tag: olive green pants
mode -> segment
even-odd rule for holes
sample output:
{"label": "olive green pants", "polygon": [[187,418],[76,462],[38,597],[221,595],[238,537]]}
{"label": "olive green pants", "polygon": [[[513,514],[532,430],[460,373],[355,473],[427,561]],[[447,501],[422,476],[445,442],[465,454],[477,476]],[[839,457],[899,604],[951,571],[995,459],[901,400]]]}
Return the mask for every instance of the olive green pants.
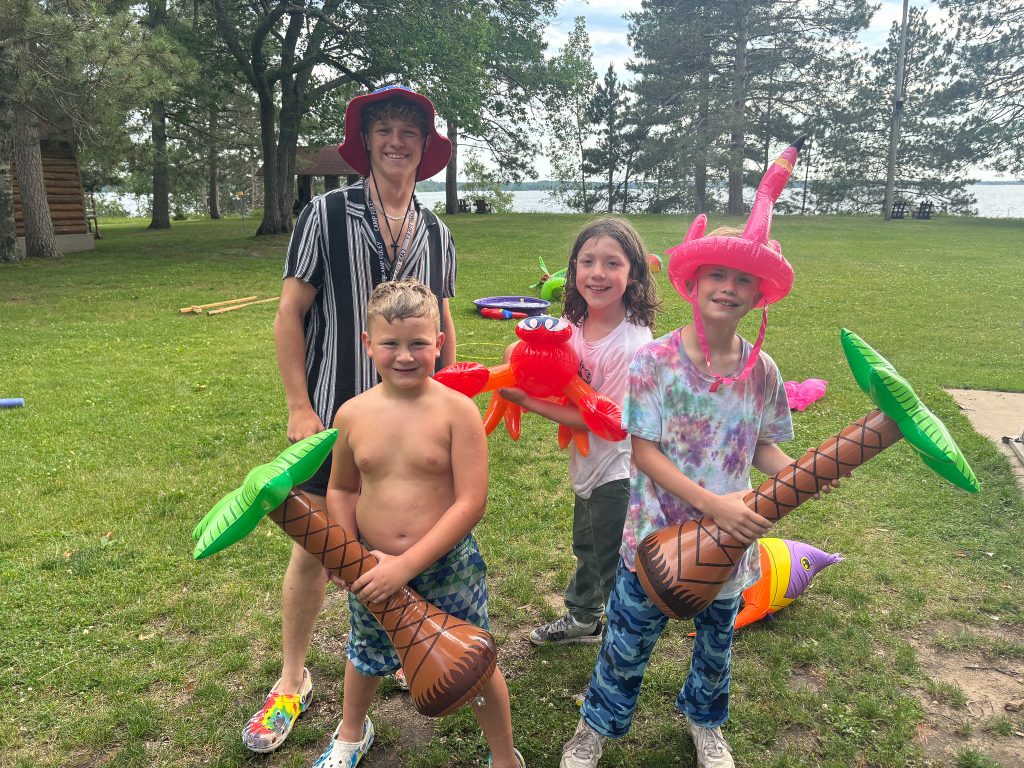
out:
{"label": "olive green pants", "polygon": [[629,499],[629,483],[627,479],[612,480],[596,488],[587,500],[576,495],[573,524],[573,551],[577,561],[575,572],[565,592],[565,603],[567,611],[577,622],[590,625],[600,620],[613,585],[619,557],[624,521]]}

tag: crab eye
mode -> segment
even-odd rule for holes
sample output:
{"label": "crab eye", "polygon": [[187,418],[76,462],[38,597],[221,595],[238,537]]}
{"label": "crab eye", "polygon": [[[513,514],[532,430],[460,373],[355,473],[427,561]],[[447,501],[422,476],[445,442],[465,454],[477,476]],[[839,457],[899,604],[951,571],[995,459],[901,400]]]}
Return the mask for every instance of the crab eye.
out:
{"label": "crab eye", "polygon": [[557,343],[571,337],[571,329],[568,321],[563,318],[540,315],[526,318],[517,323],[516,334],[521,340],[542,343]]}

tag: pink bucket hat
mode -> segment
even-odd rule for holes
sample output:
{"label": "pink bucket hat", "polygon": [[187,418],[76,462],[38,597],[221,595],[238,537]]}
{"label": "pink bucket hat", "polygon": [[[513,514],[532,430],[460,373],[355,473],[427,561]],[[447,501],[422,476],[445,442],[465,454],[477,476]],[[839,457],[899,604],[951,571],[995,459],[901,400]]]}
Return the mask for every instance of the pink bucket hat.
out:
{"label": "pink bucket hat", "polygon": [[[704,236],[708,219],[703,213],[693,221],[682,243],[665,252],[670,256],[669,278],[679,294],[693,305],[695,328],[710,371],[715,379],[710,391],[716,391],[721,384],[741,380],[749,374],[757,360],[767,327],[767,306],[785,297],[791,290],[794,279],[794,269],[783,256],[780,244],[769,237],[774,206],[781,192],[790,178],[806,135],[787,148],[766,171],[758,187],[747,224],[741,236]],[[709,351],[701,317],[696,302],[698,269],[705,265],[721,265],[760,277],[760,290],[763,295],[757,306],[762,307],[762,322],[758,337],[741,375],[734,377],[724,377],[711,371]],[[687,282],[693,284],[692,292],[688,291]]]}
{"label": "pink bucket hat", "polygon": [[390,85],[352,99],[347,105],[345,115],[345,135],[343,143],[338,147],[338,152],[345,161],[362,176],[368,176],[370,172],[369,156],[362,137],[362,115],[368,105],[378,102],[392,100],[408,103],[419,108],[426,114],[428,131],[427,139],[416,177],[417,182],[430,178],[446,167],[452,156],[452,144],[448,138],[438,133],[434,125],[435,109],[430,99],[402,85]]}

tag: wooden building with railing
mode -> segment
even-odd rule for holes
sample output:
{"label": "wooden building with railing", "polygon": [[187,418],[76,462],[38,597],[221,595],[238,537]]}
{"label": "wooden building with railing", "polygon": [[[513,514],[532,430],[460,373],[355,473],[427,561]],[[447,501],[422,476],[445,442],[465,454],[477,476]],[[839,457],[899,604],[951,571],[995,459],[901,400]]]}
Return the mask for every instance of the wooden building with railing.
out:
{"label": "wooden building with railing", "polygon": [[[76,149],[74,143],[55,137],[44,122],[40,127],[40,145],[47,201],[59,248],[64,253],[90,250],[94,249],[94,238],[87,220],[84,195]],[[20,248],[24,249],[24,231],[22,205],[16,165],[13,169],[13,188],[16,231]]]}

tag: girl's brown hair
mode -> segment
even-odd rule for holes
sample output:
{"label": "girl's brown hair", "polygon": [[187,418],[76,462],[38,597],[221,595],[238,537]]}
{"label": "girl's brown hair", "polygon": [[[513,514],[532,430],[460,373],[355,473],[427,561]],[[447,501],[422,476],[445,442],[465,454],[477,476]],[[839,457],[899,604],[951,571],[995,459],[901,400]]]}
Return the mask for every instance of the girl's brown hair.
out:
{"label": "girl's brown hair", "polygon": [[656,311],[660,308],[660,302],[657,298],[655,282],[650,267],[648,252],[636,230],[624,219],[616,217],[601,217],[587,224],[579,233],[572,248],[566,273],[564,315],[572,323],[579,326],[588,315],[588,306],[576,287],[576,266],[579,252],[587,241],[604,236],[616,241],[628,258],[629,272],[627,286],[622,299],[627,310],[629,323],[653,329]]}

